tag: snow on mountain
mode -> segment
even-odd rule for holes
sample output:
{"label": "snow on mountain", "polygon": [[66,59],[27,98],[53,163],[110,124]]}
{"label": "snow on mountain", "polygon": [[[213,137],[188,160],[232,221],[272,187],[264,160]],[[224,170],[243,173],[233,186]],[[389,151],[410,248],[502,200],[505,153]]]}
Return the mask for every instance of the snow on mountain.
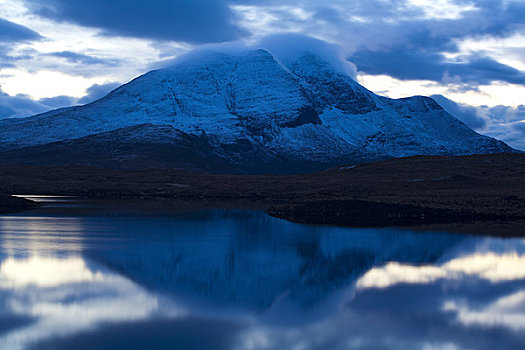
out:
{"label": "snow on mountain", "polygon": [[[118,141],[123,145],[142,145],[141,147],[122,147],[116,152],[106,152],[105,165],[118,166],[121,159],[145,158],[141,151],[143,145],[161,145],[154,166],[162,166],[162,158],[184,158],[181,153],[196,148],[192,166],[206,170],[245,172],[294,172],[315,170],[334,165],[421,154],[462,154],[508,152],[514,151],[502,142],[478,134],[443,110],[434,100],[421,96],[395,100],[375,95],[313,54],[305,53],[283,66],[265,49],[235,54],[210,53],[184,61],[168,68],[149,72],[120,87],[101,99],[87,105],[61,109],[24,119],[0,120],[0,162],[26,161],[34,163],[43,162],[42,154],[54,153],[52,164],[77,162],[98,165],[96,160],[83,160],[83,149],[112,149],[111,145]],[[61,159],[59,155],[66,149],[77,157]],[[206,159],[213,159],[213,166],[204,166]],[[17,157],[18,150],[24,147],[23,156]]]}

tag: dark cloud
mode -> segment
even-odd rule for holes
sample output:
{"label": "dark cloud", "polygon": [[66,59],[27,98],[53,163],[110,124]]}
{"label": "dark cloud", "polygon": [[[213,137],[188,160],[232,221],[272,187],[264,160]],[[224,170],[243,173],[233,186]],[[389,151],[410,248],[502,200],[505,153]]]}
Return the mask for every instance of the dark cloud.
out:
{"label": "dark cloud", "polygon": [[450,75],[457,75],[467,82],[489,83],[493,81],[503,81],[516,84],[525,84],[525,73],[507,65],[498,62],[490,58],[475,55],[468,58],[467,62],[454,67],[454,64],[446,68]]}
{"label": "dark cloud", "polygon": [[521,1],[510,1],[488,0],[479,0],[474,3],[479,10],[464,20],[476,19],[479,21],[476,26],[481,34],[488,34],[500,36],[506,36],[515,32],[522,31],[525,27],[525,23],[523,19],[525,15],[525,2]]}
{"label": "dark cloud", "polygon": [[38,101],[33,100],[29,96],[21,94],[15,96],[11,96],[3,92],[0,87],[0,119],[16,117],[25,117],[44,112],[53,108],[44,104]]}
{"label": "dark cloud", "polygon": [[507,65],[498,62],[488,57],[472,55],[457,61],[449,61],[441,54],[436,52],[394,50],[385,52],[363,50],[353,54],[349,59],[356,64],[359,70],[372,75],[385,74],[401,80],[429,80],[447,83],[452,79],[462,83],[473,84],[489,84],[494,81],[502,81],[514,84],[525,84],[525,73]]}
{"label": "dark cloud", "polygon": [[[3,119],[8,118],[16,113],[16,111],[9,107],[0,105],[0,119]],[[1,101],[1,96],[0,99]]]}
{"label": "dark cloud", "polygon": [[523,138],[525,138],[525,122],[519,122],[513,125],[513,129],[519,132],[523,135]]}
{"label": "dark cloud", "polygon": [[38,40],[42,38],[38,33],[28,28],[1,18],[0,19],[0,43],[14,43],[24,41]]}
{"label": "dark cloud", "polygon": [[233,24],[234,16],[227,4],[220,0],[201,0],[197,1],[185,0],[152,0],[148,1],[138,0],[116,0],[112,1],[102,0],[37,0],[33,1],[26,1],[27,6],[37,14],[58,21],[64,21],[101,29],[105,35],[125,36],[158,40],[165,40],[182,41],[190,43],[222,42],[236,39],[246,34],[241,28]]}
{"label": "dark cloud", "polygon": [[87,95],[81,98],[77,102],[80,104],[86,104],[94,101],[103,97],[113,90],[117,88],[120,84],[116,82],[110,82],[103,84],[95,84],[87,89]]}
{"label": "dark cloud", "polygon": [[384,52],[380,52],[367,50],[363,50],[355,53],[348,58],[357,65],[359,71],[363,71],[367,74],[375,75],[386,74],[396,78],[405,80],[414,79],[419,79],[440,81],[446,68],[442,66],[443,56],[438,53],[414,52],[407,52],[404,50]]}
{"label": "dark cloud", "polygon": [[171,319],[158,319],[123,322],[119,324],[108,324],[102,327],[78,334],[56,337],[35,343],[30,349],[48,350],[75,349],[79,350],[88,349],[141,349],[148,348],[171,349],[211,349],[224,350],[233,348],[240,332],[245,327],[240,322],[189,317]]}
{"label": "dark cloud", "polygon": [[69,51],[61,51],[59,52],[53,52],[47,55],[54,57],[62,58],[71,63],[89,65],[99,65],[116,66],[120,61],[116,59],[104,59],[96,57],[78,53]]}
{"label": "dark cloud", "polygon": [[70,96],[66,96],[62,95],[63,96],[59,96],[48,98],[43,98],[39,100],[39,102],[47,106],[54,108],[58,108],[65,107],[73,105],[77,102],[76,98]]}
{"label": "dark cloud", "polygon": [[320,20],[327,23],[340,24],[344,22],[344,19],[341,13],[335,9],[325,6],[324,6],[317,9],[316,10],[314,14],[314,18],[317,20]]}
{"label": "dark cloud", "polygon": [[42,36],[36,32],[28,28],[1,18],[0,19],[0,68],[15,68],[15,63],[20,57],[11,55],[10,52],[13,46],[18,43],[42,39]]}

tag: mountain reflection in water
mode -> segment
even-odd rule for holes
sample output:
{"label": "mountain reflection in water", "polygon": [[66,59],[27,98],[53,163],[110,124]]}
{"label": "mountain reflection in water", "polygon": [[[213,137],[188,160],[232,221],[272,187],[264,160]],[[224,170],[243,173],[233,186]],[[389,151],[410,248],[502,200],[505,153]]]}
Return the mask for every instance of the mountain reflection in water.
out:
{"label": "mountain reflection in water", "polygon": [[0,217],[0,349],[110,349],[114,348],[241,349],[515,349],[525,347],[525,241],[521,239],[501,239],[441,233],[419,233],[397,229],[356,229],[300,225],[272,218],[259,211],[205,209],[197,210],[164,210],[164,205],[140,207],[113,202],[77,201],[72,199],[44,200],[45,205],[37,211]]}

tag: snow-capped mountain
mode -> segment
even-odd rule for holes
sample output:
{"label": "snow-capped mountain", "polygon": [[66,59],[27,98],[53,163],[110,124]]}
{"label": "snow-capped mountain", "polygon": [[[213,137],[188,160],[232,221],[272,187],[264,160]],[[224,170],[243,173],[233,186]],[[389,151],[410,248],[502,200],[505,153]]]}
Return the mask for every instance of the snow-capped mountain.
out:
{"label": "snow-capped mountain", "polygon": [[73,163],[121,167],[151,166],[158,167],[179,167],[215,171],[248,172],[297,172],[315,170],[330,166],[387,158],[424,154],[463,154],[509,152],[514,151],[503,142],[478,134],[446,112],[432,99],[420,96],[395,100],[375,95],[315,55],[304,53],[285,65],[279,62],[267,51],[258,50],[235,54],[211,53],[178,63],[168,68],[149,72],[120,87],[101,99],[87,105],[61,109],[24,119],[0,120],[0,162],[22,162],[62,164]]}

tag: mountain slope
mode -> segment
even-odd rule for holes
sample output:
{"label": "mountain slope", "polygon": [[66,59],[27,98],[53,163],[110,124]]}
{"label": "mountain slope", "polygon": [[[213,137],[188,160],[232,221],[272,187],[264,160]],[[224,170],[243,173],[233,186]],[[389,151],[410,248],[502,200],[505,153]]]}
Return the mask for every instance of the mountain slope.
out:
{"label": "mountain slope", "polygon": [[316,56],[306,53],[285,66],[264,49],[235,55],[220,53],[210,54],[160,70],[150,72],[113,91],[105,97],[88,105],[56,110],[29,118],[0,121],[0,162],[9,163],[17,162],[65,164],[76,163],[115,167],[128,166],[187,167],[210,171],[243,172],[301,172],[321,169],[328,166],[420,154],[462,154],[508,152],[514,151],[502,142],[478,134],[447,113],[430,98],[418,97],[394,100],[375,95]]}

